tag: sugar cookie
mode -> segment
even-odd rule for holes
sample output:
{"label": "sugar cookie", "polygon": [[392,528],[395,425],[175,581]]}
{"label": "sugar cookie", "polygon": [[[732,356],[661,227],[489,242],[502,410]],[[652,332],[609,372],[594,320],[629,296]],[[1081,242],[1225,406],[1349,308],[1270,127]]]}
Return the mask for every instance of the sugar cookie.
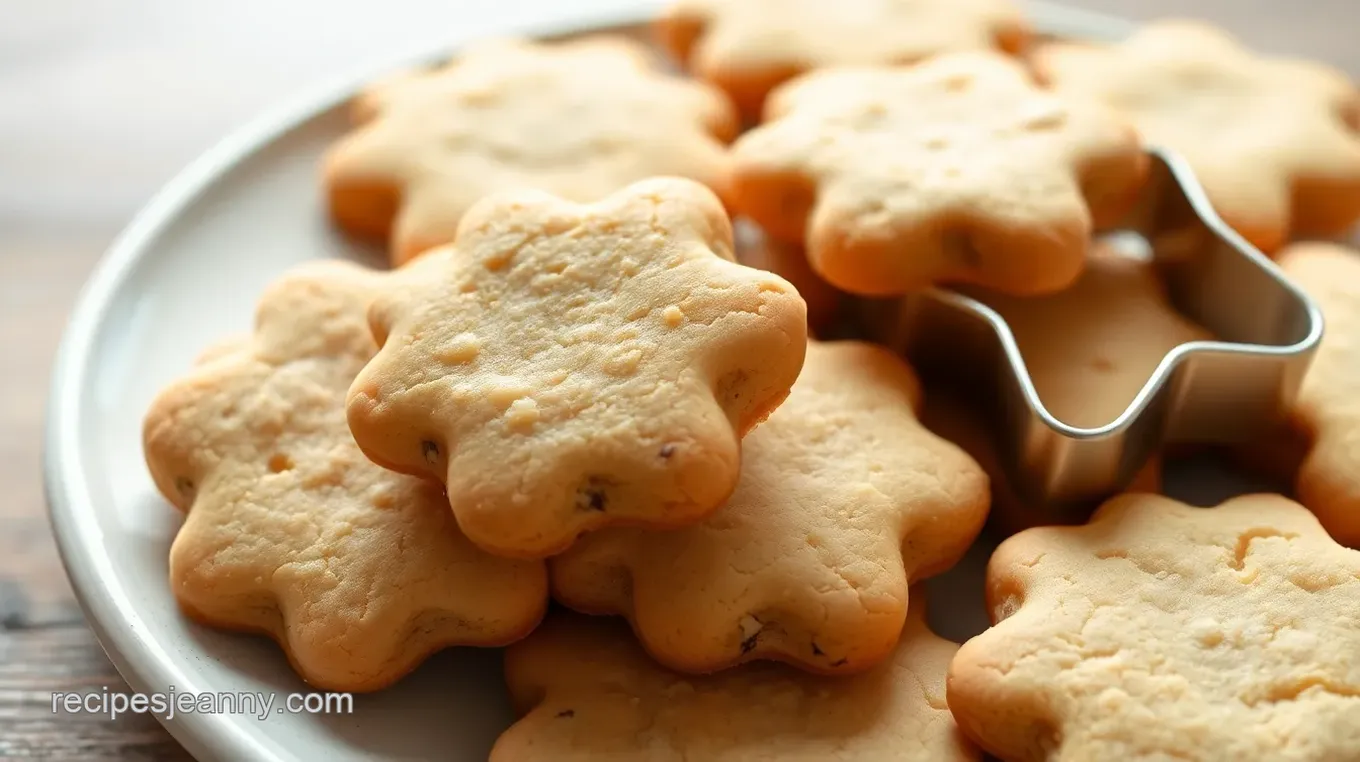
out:
{"label": "sugar cookie", "polygon": [[144,419],[145,456],[158,489],[187,516],[170,549],[170,577],[174,594],[188,616],[218,627],[266,632],[281,644],[299,674],[313,686],[346,691],[376,690],[397,680],[435,650],[450,645],[502,645],[527,634],[540,619],[547,601],[547,578],[542,563],[498,559],[477,549],[459,532],[437,485],[375,467],[354,445],[345,422],[344,395],[356,373],[376,350],[364,320],[367,303],[383,276],[351,265],[328,263],[301,267],[272,285],[260,303],[253,338],[212,348],[191,373],[162,391]]}
{"label": "sugar cookie", "polygon": [[751,660],[776,659],[822,674],[863,671],[891,655],[907,613],[909,583],[949,568],[963,555],[983,525],[987,510],[987,479],[979,467],[959,449],[931,434],[915,420],[920,388],[912,369],[886,349],[859,342],[811,343],[806,363],[787,401],[743,442],[742,479],[728,504],[700,524],[667,533],[617,528],[592,534],[549,564],[555,598],[578,611],[628,615],[646,649],[665,666],[685,672],[710,672]]}
{"label": "sugar cookie", "polygon": [[1360,91],[1342,72],[1316,63],[1256,56],[1222,31],[1197,22],[1165,21],[1148,25],[1123,43],[1110,46],[1062,42],[1043,47],[1034,56],[1037,74],[1063,94],[1099,100],[1129,115],[1148,143],[1171,150],[1188,160],[1220,216],[1253,244],[1269,253],[1283,244],[1291,232],[1302,235],[1331,235],[1343,231],[1360,219]]}
{"label": "sugar cookie", "polygon": [[460,218],[481,196],[497,191],[532,186],[581,203],[597,200],[633,182],[660,175],[686,176],[707,184],[722,196],[727,196],[728,170],[725,143],[735,137],[739,122],[731,106],[720,92],[700,83],[670,76],[655,67],[642,46],[621,38],[593,37],[556,44],[503,39],[474,46],[440,69],[390,77],[360,96],[353,108],[357,128],[329,151],[324,164],[331,214],[341,226],[357,234],[390,239],[390,254],[397,264],[453,238]]}
{"label": "sugar cookie", "polygon": [[1281,252],[1280,265],[1318,304],[1326,321],[1325,333],[1296,400],[1292,415],[1297,431],[1312,442],[1297,476],[1296,489],[1300,501],[1310,508],[1337,541],[1350,546],[1360,546],[1360,253],[1338,246],[1323,244],[1297,244]]}
{"label": "sugar cookie", "polygon": [[721,506],[737,483],[740,438],[784,400],[802,365],[806,346],[806,306],[793,287],[778,276],[732,262],[732,229],[719,200],[692,180],[660,178],[636,184],[593,205],[576,205],[535,190],[489,196],[465,215],[455,243],[421,257],[394,273],[392,284],[375,302],[369,318],[382,350],[357,378],[349,394],[349,422],[357,442],[374,461],[400,471],[446,481],[453,511],[468,538],[489,551],[511,556],[542,557],[564,551],[580,533],[619,522],[669,528],[696,522]]}
{"label": "sugar cookie", "polygon": [[1212,508],[1193,508],[1166,498],[1144,494],[1121,496],[1106,503],[1087,526],[1031,529],[1004,542],[988,564],[987,593],[996,626],[966,643],[951,663],[947,702],[963,730],[1001,760],[1119,760],[1123,762],[1277,760],[1308,762],[1356,759],[1360,737],[1360,553],[1335,544],[1305,508],[1277,495],[1242,496]]}
{"label": "sugar cookie", "polygon": [[1016,54],[1025,48],[1032,30],[1014,0],[839,0],[833,4],[823,0],[677,0],[657,22],[658,38],[696,76],[722,87],[749,117],[756,118],[769,91],[780,83],[809,70],[833,65],[913,63],[945,52],[994,49]]}
{"label": "sugar cookie", "polygon": [[812,267],[833,285],[853,293],[872,296],[900,295],[940,283],[970,283],[1021,295],[1055,292],[1070,285],[1081,272],[1092,227],[1116,224],[1137,197],[1149,165],[1134,131],[1114,112],[1099,104],[1065,100],[1032,84],[1021,64],[994,53],[962,53],[944,56],[911,68],[853,67],[818,70],[783,86],[770,97],[767,123],[741,137],[733,146],[734,199],[738,208],[779,239],[806,243]]}
{"label": "sugar cookie", "polygon": [[611,620],[566,614],[550,618],[541,629],[506,653],[506,675],[512,697],[525,716],[499,738],[490,756],[491,762],[567,762],[604,759],[695,760],[710,762],[960,762],[981,760],[981,753],[961,736],[944,703],[944,675],[957,646],[929,631],[922,610],[923,592],[914,590],[906,627],[890,661],[864,674],[840,678],[816,677],[781,665],[755,664],[704,677],[684,677],[652,663],[624,627]]}

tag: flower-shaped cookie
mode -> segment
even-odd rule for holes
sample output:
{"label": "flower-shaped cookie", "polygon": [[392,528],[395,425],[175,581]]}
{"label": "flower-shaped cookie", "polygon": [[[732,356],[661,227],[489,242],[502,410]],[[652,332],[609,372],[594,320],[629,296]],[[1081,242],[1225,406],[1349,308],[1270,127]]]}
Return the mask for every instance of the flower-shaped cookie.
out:
{"label": "flower-shaped cookie", "polygon": [[988,503],[987,477],[965,453],[927,431],[915,418],[920,396],[917,378],[904,362],[881,347],[855,342],[811,343],[805,366],[787,401],[743,442],[742,480],[726,506],[698,525],[667,532],[615,528],[586,537],[549,565],[555,599],[586,613],[618,613],[628,616],[646,649],[662,664],[682,672],[705,673],[760,658],[784,661],[815,673],[859,672],[891,656],[908,610],[908,584],[951,567],[966,551],[985,521]]}
{"label": "flower-shaped cookie", "polygon": [[889,661],[866,673],[842,678],[818,677],[773,664],[748,665],[705,677],[688,677],[669,672],[649,659],[626,629],[614,621],[566,614],[553,616],[529,638],[511,647],[506,654],[506,678],[513,701],[525,716],[499,738],[490,755],[491,762],[569,762],[602,760],[691,760],[709,762],[960,762],[980,760],[981,752],[961,735],[944,703],[944,677],[957,645],[935,635],[926,627],[922,591],[914,591],[906,626]]}
{"label": "flower-shaped cookie", "polygon": [[1069,102],[1033,86],[1021,65],[994,53],[962,53],[937,58],[912,68],[841,68],[816,71],[776,89],[766,109],[771,121],[740,138],[733,148],[734,198],[738,207],[778,238],[805,242],[813,268],[839,289],[866,295],[894,295],[919,290],[939,282],[972,283],[1014,294],[1049,293],[1070,285],[1081,271],[1092,226],[1114,224],[1136,199],[1149,164],[1134,132],[1115,113],[1096,103]]}
{"label": "flower-shaped cookie", "polygon": [[1106,47],[1068,43],[1049,45],[1036,53],[1037,75],[1061,92],[1102,101],[1130,116],[1148,144],[1171,150],[1187,159],[1221,217],[1252,243],[1266,252],[1277,250],[1292,231],[1303,235],[1330,235],[1344,230],[1360,218],[1360,91],[1340,72],[1312,62],[1256,57],[1223,32],[1195,22],[1169,21],[1151,24],[1121,44]]}
{"label": "flower-shaped cookie", "polygon": [[696,522],[722,505],[737,483],[741,437],[783,401],[802,367],[806,345],[806,306],[793,287],[778,276],[734,263],[731,226],[718,199],[701,185],[684,179],[660,178],[635,184],[593,205],[576,205],[535,190],[489,196],[467,213],[454,244],[426,254],[398,271],[369,316],[382,350],[355,381],[349,396],[349,422],[358,443],[371,458],[396,470],[446,481],[452,510],[470,540],[501,555],[541,557],[564,551],[579,533],[618,522],[670,528]]}
{"label": "flower-shaped cookie", "polygon": [[1030,29],[1015,0],[739,0],[677,0],[657,22],[660,39],[673,55],[701,78],[723,87],[746,115],[757,118],[769,90],[804,71],[833,65],[912,63],[944,52],[997,49],[1011,53],[1021,52],[1030,38]]}
{"label": "flower-shaped cookie", "polygon": [[1130,406],[1170,351],[1185,343],[1212,339],[1212,333],[1176,312],[1153,262],[1127,257],[1103,244],[1093,244],[1084,273],[1073,286],[1055,294],[1037,297],[1016,297],[972,291],[968,292],[996,311],[1008,324],[1041,402],[1059,420],[1073,427],[1095,428],[1112,423]]}
{"label": "flower-shaped cookie", "polygon": [[1301,387],[1292,415],[1296,428],[1310,440],[1311,448],[1298,474],[1296,488],[1300,500],[1311,509],[1335,539],[1346,545],[1360,548],[1360,252],[1325,244],[1296,244],[1280,253],[1280,266],[1318,303],[1326,321],[1326,332]]}
{"label": "flower-shaped cookie", "polygon": [[357,128],[330,150],[324,166],[332,216],[344,229],[372,237],[390,237],[390,254],[396,264],[452,239],[462,213],[487,193],[523,187],[539,188],[581,202],[597,200],[633,182],[658,175],[690,176],[726,196],[728,173],[725,143],[737,134],[737,117],[722,93],[706,85],[673,77],[654,67],[643,47],[620,38],[592,38],[550,45],[505,39],[473,47],[442,68],[390,78],[376,84],[352,106]]}
{"label": "flower-shaped cookie", "polygon": [[437,485],[373,466],[353,443],[345,421],[344,397],[352,379],[376,350],[365,321],[367,304],[383,276],[351,265],[329,263],[302,267],[272,285],[261,301],[253,338],[211,351],[190,374],[163,390],[144,419],[145,456],[159,491],[187,515],[170,551],[170,580],[181,607],[192,618],[223,628],[263,631],[280,642],[299,674],[312,685],[344,691],[375,690],[397,680],[432,652],[447,645],[502,645],[528,634],[547,606],[547,577],[541,563],[499,559],[476,548],[458,531]]}
{"label": "flower-shaped cookie", "polygon": [[1124,495],[1106,503],[1087,526],[1032,529],[1008,539],[995,553],[988,568],[987,597],[997,625],[964,645],[950,666],[948,703],[963,730],[1002,760],[1197,760],[1287,760],[1297,762],[1355,759],[1360,747],[1360,553],[1335,544],[1306,508],[1274,494],[1239,497],[1214,508],[1196,508],[1153,495]]}

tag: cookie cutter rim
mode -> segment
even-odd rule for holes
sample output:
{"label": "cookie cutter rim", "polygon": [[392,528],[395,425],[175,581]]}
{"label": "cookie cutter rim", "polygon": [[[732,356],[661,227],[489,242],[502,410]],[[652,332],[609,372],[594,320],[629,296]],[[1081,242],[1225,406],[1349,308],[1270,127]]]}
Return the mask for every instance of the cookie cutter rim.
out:
{"label": "cookie cutter rim", "polygon": [[[1035,508],[1053,509],[1079,520],[1085,506],[1122,489],[1163,444],[1190,442],[1233,443],[1241,440],[1246,429],[1266,431],[1282,419],[1323,336],[1324,320],[1318,305],[1271,260],[1228,226],[1216,213],[1188,164],[1172,152],[1149,146],[1151,175],[1138,208],[1124,222],[1109,229],[1140,232],[1152,250],[1152,263],[1176,262],[1176,257],[1162,257],[1155,242],[1157,209],[1166,203],[1168,185],[1176,191],[1169,199],[1182,213],[1188,210],[1218,256],[1236,258],[1240,266],[1254,269],[1291,314],[1281,317],[1293,324],[1278,332],[1293,339],[1270,343],[1219,338],[1182,343],[1167,352],[1127,406],[1112,422],[1096,427],[1079,427],[1062,422],[1042,401],[1007,320],[979,299],[943,287],[895,300],[857,299],[868,335],[914,357],[916,324],[923,310],[944,309],[984,324],[1001,355],[995,360],[1003,373],[989,411],[1005,420],[995,427],[1002,463],[1013,486]],[[1183,399],[1205,395],[1187,393],[1186,374],[1194,376],[1198,359],[1212,356],[1254,365],[1257,375],[1238,379],[1261,387],[1245,396],[1256,404],[1253,414],[1215,431],[1182,423]],[[1180,309],[1174,288],[1170,288],[1173,304]],[[1263,398],[1261,391],[1268,388],[1274,399]],[[1200,324],[1212,322],[1190,314]],[[931,359],[918,363],[927,371]],[[1084,466],[1095,473],[1079,473]],[[1200,262],[1211,255],[1201,253]]]}

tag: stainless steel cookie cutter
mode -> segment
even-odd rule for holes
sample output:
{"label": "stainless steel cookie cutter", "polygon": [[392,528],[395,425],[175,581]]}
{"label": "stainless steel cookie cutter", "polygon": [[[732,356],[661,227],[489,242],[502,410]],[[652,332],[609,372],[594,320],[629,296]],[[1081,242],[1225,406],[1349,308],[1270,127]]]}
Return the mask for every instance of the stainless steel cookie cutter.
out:
{"label": "stainless steel cookie cutter", "polygon": [[964,387],[995,425],[998,449],[1017,494],[1047,514],[1079,519],[1075,514],[1123,488],[1164,443],[1235,443],[1270,434],[1296,393],[1323,333],[1323,319],[1316,305],[1269,260],[1219,219],[1188,166],[1171,153],[1152,149],[1150,180],[1136,209],[1115,229],[1141,234],[1164,276],[1175,308],[1212,331],[1218,340],[1188,343],[1175,348],[1162,361],[1125,412],[1108,425],[1089,429],[1070,426],[1055,418],[1039,399],[1009,327],[999,314],[975,299],[941,288],[893,300],[857,300],[857,310],[870,337],[907,354],[926,378]]}

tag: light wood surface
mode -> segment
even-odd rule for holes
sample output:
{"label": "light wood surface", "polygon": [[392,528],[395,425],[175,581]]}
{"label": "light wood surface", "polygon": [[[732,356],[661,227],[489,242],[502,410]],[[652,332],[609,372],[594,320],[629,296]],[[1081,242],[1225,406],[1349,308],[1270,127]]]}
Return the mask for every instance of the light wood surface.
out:
{"label": "light wood surface", "polygon": [[[152,719],[131,714],[113,722],[97,717],[51,713],[52,692],[126,689],[90,634],[70,591],[49,534],[40,482],[41,429],[49,366],[67,314],[90,269],[108,242],[152,192],[181,166],[242,121],[311,82],[435,39],[440,28],[454,29],[478,3],[471,0],[403,0],[385,3],[251,0],[229,3],[175,0],[0,0],[0,316],[0,578],[0,758],[179,760],[188,757]],[[1346,0],[1073,0],[1072,4],[1136,18],[1189,14],[1218,22],[1260,49],[1326,60],[1360,77],[1360,1]],[[515,6],[531,15],[533,0],[520,0]]]}

